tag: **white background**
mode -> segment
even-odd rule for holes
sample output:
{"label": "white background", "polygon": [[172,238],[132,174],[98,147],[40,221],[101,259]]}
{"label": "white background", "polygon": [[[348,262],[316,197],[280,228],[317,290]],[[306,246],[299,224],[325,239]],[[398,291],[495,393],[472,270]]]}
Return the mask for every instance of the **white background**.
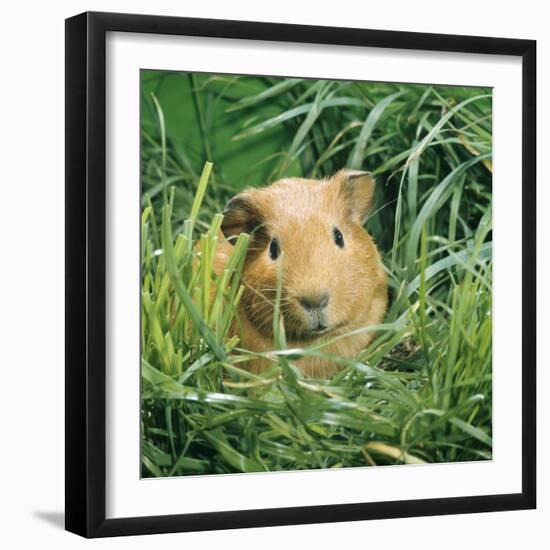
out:
{"label": "white background", "polygon": [[[93,545],[139,548],[157,547],[244,548],[273,548],[312,545],[319,549],[340,545],[398,548],[509,548],[548,540],[550,486],[544,468],[539,468],[539,509],[534,511],[318,525],[127,538],[87,542],[62,531],[63,489],[63,252],[64,18],[87,9],[285,22],[531,38],[539,39],[539,258],[539,282],[550,267],[550,252],[540,244],[548,241],[550,221],[543,208],[550,198],[542,184],[550,175],[542,155],[550,146],[545,130],[550,124],[548,105],[542,100],[550,94],[550,45],[542,3],[531,0],[510,4],[462,0],[458,5],[445,7],[439,2],[360,3],[352,0],[325,4],[278,0],[272,3],[235,1],[229,2],[189,3],[136,0],[86,3],[80,1],[49,3],[20,2],[4,6],[1,57],[0,99],[1,119],[1,211],[2,259],[0,272],[2,295],[0,306],[2,331],[0,420],[0,470],[3,474],[0,489],[0,541],[10,548],[39,547],[74,548]],[[549,353],[543,343],[547,324],[541,313],[550,307],[549,292],[539,283],[539,464],[549,463],[548,429],[542,428],[550,422],[550,406],[542,401],[549,378],[544,369]]]}
{"label": "white background", "polygon": [[[521,249],[521,231],[507,220],[515,218],[521,224],[514,193],[521,178],[521,63],[517,58],[483,55],[465,56],[447,53],[416,53],[368,48],[309,46],[250,41],[113,33],[107,38],[107,187],[108,209],[107,310],[107,484],[106,513],[108,518],[196,512],[315,505],[330,498],[330,504],[521,492],[521,370],[521,339],[517,335],[517,327],[506,319],[521,317],[521,265],[509,249]],[[425,82],[443,82],[449,84],[493,86],[493,133],[495,177],[493,183],[493,207],[495,227],[494,268],[493,461],[384,468],[358,468],[261,474],[180,477],[172,480],[140,480],[139,457],[139,347],[139,283],[135,268],[139,263],[139,149],[135,136],[139,136],[139,67],[229,72],[237,74],[261,74],[268,66],[270,74],[350,79],[366,77],[376,81]]]}

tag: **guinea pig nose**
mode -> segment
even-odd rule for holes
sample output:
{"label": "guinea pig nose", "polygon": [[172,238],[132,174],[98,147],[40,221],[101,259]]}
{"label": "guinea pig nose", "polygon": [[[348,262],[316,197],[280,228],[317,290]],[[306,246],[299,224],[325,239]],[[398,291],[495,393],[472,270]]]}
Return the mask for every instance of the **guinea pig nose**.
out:
{"label": "guinea pig nose", "polygon": [[301,296],[298,299],[301,305],[307,310],[321,309],[326,307],[329,302],[329,295],[327,291],[317,294],[313,294]]}

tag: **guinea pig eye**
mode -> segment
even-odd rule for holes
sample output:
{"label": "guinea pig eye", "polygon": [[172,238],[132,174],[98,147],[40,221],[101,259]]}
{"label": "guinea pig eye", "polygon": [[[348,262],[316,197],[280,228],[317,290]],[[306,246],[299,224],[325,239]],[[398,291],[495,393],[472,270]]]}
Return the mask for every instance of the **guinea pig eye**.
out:
{"label": "guinea pig eye", "polygon": [[333,236],[335,244],[339,247],[342,248],[344,247],[344,239],[342,234],[340,230],[336,227],[333,230]]}
{"label": "guinea pig eye", "polygon": [[269,247],[269,255],[272,260],[276,260],[280,254],[280,250],[279,245],[277,239],[273,238],[270,242]]}

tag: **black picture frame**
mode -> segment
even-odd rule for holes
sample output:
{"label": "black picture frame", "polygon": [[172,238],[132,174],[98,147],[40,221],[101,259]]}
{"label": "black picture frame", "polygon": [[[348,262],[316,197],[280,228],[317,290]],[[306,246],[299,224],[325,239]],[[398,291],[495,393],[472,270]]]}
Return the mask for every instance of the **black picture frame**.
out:
{"label": "black picture frame", "polygon": [[[528,509],[536,507],[536,168],[536,41],[527,40],[265,23],[89,12],[66,19],[66,423],[66,530],[87,537],[98,537],[344,521]],[[503,55],[521,57],[523,70],[522,173],[522,299],[522,492],[512,494],[252,510],[106,519],[105,508],[106,406],[106,212],[105,147],[106,125],[105,97],[106,83],[105,45],[108,31],[341,45]]]}

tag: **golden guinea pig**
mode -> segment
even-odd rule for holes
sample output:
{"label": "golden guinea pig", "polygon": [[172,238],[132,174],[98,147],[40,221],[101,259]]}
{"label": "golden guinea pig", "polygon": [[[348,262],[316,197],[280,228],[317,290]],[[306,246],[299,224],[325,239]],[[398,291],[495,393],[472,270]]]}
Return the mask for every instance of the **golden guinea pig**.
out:
{"label": "golden guinea pig", "polygon": [[[375,183],[369,172],[341,170],[331,177],[318,180],[299,178],[282,179],[262,188],[249,188],[230,199],[225,208],[222,231],[226,239],[218,245],[214,268],[217,274],[222,273],[232,250],[231,238],[246,231],[251,237],[241,277],[244,291],[238,307],[239,333],[242,346],[254,352],[273,351],[273,315],[279,272],[282,286],[280,306],[288,346],[294,348],[307,347],[340,337],[322,348],[323,354],[352,358],[372,341],[374,333],[366,331],[352,332],[381,322],[385,314],[388,300],[387,280],[376,245],[364,226],[373,199]],[[341,367],[338,363],[322,357],[307,356],[297,360],[295,364],[307,376],[317,378],[330,377]],[[257,373],[270,364],[266,358],[250,361],[249,368]]]}

